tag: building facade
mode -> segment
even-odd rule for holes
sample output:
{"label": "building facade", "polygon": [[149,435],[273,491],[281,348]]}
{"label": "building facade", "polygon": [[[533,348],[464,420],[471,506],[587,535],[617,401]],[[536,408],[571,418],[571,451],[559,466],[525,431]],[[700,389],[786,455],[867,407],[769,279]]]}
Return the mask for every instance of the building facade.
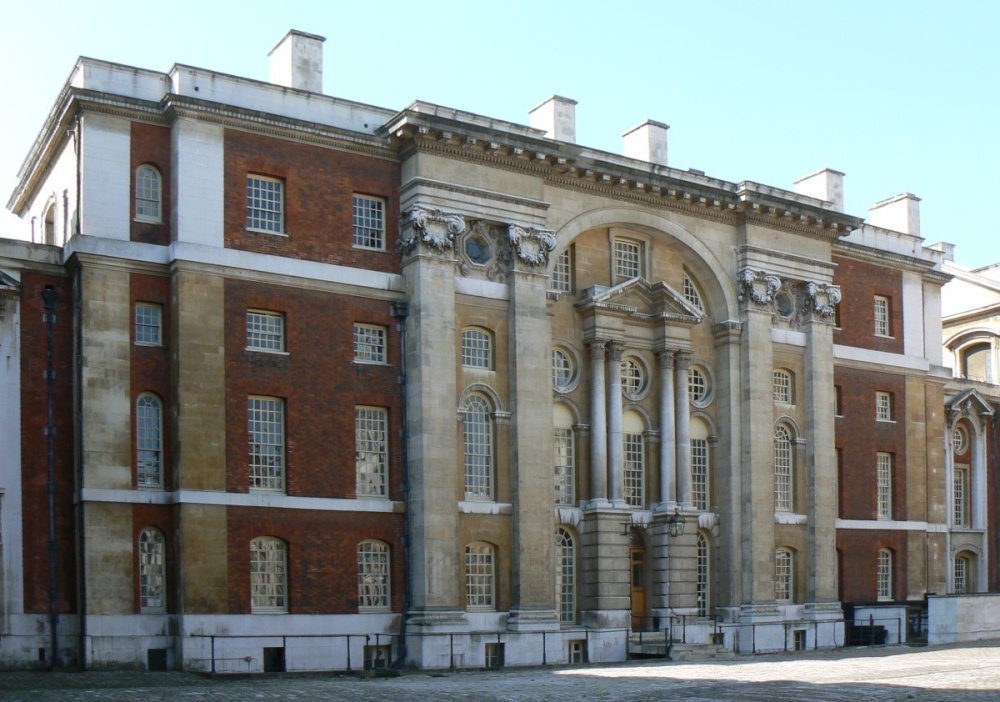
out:
{"label": "building facade", "polygon": [[[167,74],[81,58],[25,162],[10,203],[37,244],[0,243],[6,310],[0,349],[16,358],[4,368],[4,431],[20,426],[20,444],[3,455],[4,663],[53,662],[52,639],[62,659],[93,666],[130,665],[228,671],[340,669],[395,662],[428,668],[623,660],[634,631],[676,632],[739,652],[842,645],[854,616],[906,617],[930,593],[948,591],[955,462],[946,452],[957,413],[974,423],[984,412],[948,405],[940,335],[943,252],[921,246],[917,198],[906,194],[875,204],[867,222],[843,209],[843,173],[822,169],[786,190],[747,181],[736,184],[667,165],[667,125],[648,120],[625,134],[622,156],[575,144],[575,101],[556,96],[531,110],[529,127],[417,101],[399,112],[322,95],[322,37],[292,31],[273,49],[269,84],[176,64]],[[57,586],[48,596],[44,465],[52,443]],[[965,550],[986,556],[986,504],[973,510]],[[56,432],[48,437],[44,382],[52,379]],[[39,353],[51,327],[55,336],[54,376]],[[59,292],[55,323],[42,308],[46,285]],[[997,585],[975,575],[977,590]]]}

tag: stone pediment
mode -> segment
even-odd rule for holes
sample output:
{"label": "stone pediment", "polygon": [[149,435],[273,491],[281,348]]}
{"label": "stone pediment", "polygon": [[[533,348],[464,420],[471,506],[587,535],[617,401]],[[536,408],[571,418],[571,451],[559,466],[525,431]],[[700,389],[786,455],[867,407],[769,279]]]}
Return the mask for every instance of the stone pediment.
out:
{"label": "stone pediment", "polygon": [[583,299],[576,303],[576,308],[582,312],[590,312],[643,320],[667,320],[687,325],[693,325],[702,321],[705,314],[692,305],[678,292],[662,281],[651,283],[642,278],[634,278],[612,287],[596,286],[585,291]]}
{"label": "stone pediment", "polygon": [[987,399],[978,391],[973,387],[957,395],[946,403],[950,414],[954,420],[956,415],[965,415],[970,417],[981,416],[992,416],[993,410]]}

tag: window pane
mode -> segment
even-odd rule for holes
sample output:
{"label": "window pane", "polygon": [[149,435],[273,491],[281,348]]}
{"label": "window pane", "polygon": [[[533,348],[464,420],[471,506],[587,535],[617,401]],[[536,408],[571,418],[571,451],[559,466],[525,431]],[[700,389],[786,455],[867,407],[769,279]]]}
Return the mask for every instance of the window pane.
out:
{"label": "window pane", "polygon": [[614,247],[615,277],[619,278],[630,279],[635,278],[640,276],[641,263],[641,248],[638,243],[626,240],[615,240]]}
{"label": "window pane", "polygon": [[775,432],[774,441],[775,500],[775,511],[791,511],[792,468],[792,456],[791,437],[787,429],[783,427],[778,427]]}
{"label": "window pane", "polygon": [[887,453],[877,453],[877,515],[879,519],[892,519],[891,498],[891,455]]}
{"label": "window pane", "polygon": [[139,570],[140,606],[141,610],[161,611],[165,609],[165,550],[163,534],[154,528],[146,528],[140,533],[139,542]]}
{"label": "window pane", "polygon": [[466,600],[467,608],[474,609],[494,609],[494,565],[492,548],[488,544],[475,543],[467,546],[465,556],[466,584]]}
{"label": "window pane", "polygon": [[462,358],[463,366],[487,369],[492,369],[492,339],[488,333],[479,329],[467,329],[462,331]]}
{"label": "window pane", "polygon": [[572,505],[575,501],[575,465],[573,431],[568,428],[558,427],[554,429],[555,462],[555,504],[560,505]]}
{"label": "window pane", "polygon": [[554,349],[552,352],[552,364],[553,384],[556,390],[565,390],[570,386],[574,378],[574,370],[573,363],[568,353],[560,349]]}
{"label": "window pane", "polygon": [[250,229],[279,233],[283,231],[283,182],[276,179],[253,175],[247,175],[247,216],[246,227]]}
{"label": "window pane", "polygon": [[261,537],[250,541],[250,572],[251,606],[252,611],[276,612],[287,611],[287,563],[286,546],[281,540],[268,537]]}
{"label": "window pane", "polygon": [[786,404],[791,404],[791,377],[789,373],[777,369],[773,374],[773,388],[774,402]]}
{"label": "window pane", "polygon": [[624,478],[625,500],[630,507],[642,507],[644,503],[644,447],[642,434],[636,433],[623,433],[624,451]]}
{"label": "window pane", "polygon": [[373,541],[365,541],[358,545],[358,588],[359,608],[363,610],[388,610],[390,605],[389,582],[389,551],[387,545]]}
{"label": "window pane", "polygon": [[136,458],[137,484],[141,487],[162,487],[162,406],[158,398],[144,393],[138,398],[136,408]]}
{"label": "window pane", "polygon": [[284,489],[284,403],[281,399],[262,397],[249,397],[248,403],[249,473],[249,485],[251,490],[279,491]]}
{"label": "window pane", "polygon": [[152,166],[144,165],[137,168],[135,189],[136,197],[135,206],[136,210],[135,214],[136,218],[154,222],[161,221],[161,177],[159,171]]}
{"label": "window pane", "polygon": [[385,497],[387,493],[386,485],[387,469],[387,413],[383,408],[357,407],[355,411],[356,419],[356,451],[357,495],[362,496]]}
{"label": "window pane", "polygon": [[136,303],[135,312],[135,344],[158,346],[162,344],[162,309],[160,305],[148,303]]}
{"label": "window pane", "polygon": [[686,273],[683,279],[683,294],[687,302],[688,302],[697,309],[704,312],[704,309],[700,294],[697,289],[694,283]]}
{"label": "window pane", "polygon": [[694,506],[701,511],[707,511],[708,507],[708,441],[704,439],[691,439],[692,498]]}
{"label": "window pane", "polygon": [[384,327],[364,324],[354,324],[354,362],[369,363],[385,363],[386,355],[386,331]]}
{"label": "window pane", "polygon": [[572,537],[565,529],[559,528],[556,535],[556,552],[557,556],[556,579],[556,589],[557,607],[561,622],[573,623],[576,617],[575,586],[576,581],[575,572],[576,557],[575,552],[575,545]]}
{"label": "window pane", "polygon": [[567,249],[559,254],[554,265],[551,284],[553,290],[564,292],[570,292],[572,288],[571,271],[572,269],[570,249]]}
{"label": "window pane", "polygon": [[631,359],[625,359],[621,365],[621,380],[622,390],[625,395],[633,398],[638,395],[643,391],[645,384],[645,377],[642,367],[635,361]]}
{"label": "window pane", "polygon": [[464,423],[464,458],[465,492],[466,498],[481,499],[493,499],[493,463],[492,454],[493,428],[489,405],[481,396],[471,396],[466,404]]}
{"label": "window pane", "polygon": [[385,205],[383,200],[363,195],[353,195],[353,243],[355,247],[384,250],[385,246],[385,228],[384,215]]}
{"label": "window pane", "polygon": [[252,310],[247,312],[247,348],[268,351],[284,351],[284,316],[279,313]]}
{"label": "window pane", "polygon": [[788,601],[792,599],[792,555],[788,550],[779,549],[775,554],[775,599],[781,601]]}

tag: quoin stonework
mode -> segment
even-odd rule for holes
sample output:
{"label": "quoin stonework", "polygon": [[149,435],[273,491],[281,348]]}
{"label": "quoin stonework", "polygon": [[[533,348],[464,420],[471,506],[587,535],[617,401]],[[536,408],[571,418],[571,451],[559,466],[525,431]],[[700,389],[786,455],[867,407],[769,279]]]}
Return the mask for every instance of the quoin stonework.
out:
{"label": "quoin stonework", "polygon": [[[439,668],[613,661],[685,647],[735,653],[843,646],[866,636],[881,642],[962,640],[1000,623],[997,609],[996,450],[998,276],[956,265],[949,245],[923,246],[917,197],[907,192],[875,204],[865,217],[843,211],[844,173],[823,168],[785,188],[719,179],[668,165],[668,125],[650,119],[625,132],[621,155],[575,144],[577,102],[553,95],[516,124],[424,102],[388,110],[322,94],[322,37],[292,30],[273,48],[267,83],[177,64],[166,73],[80,58],[25,160],[7,206],[21,218],[22,240],[0,239],[0,665],[175,668],[222,672],[335,670],[394,665]],[[982,293],[973,316],[970,294],[948,295],[954,279]]]}

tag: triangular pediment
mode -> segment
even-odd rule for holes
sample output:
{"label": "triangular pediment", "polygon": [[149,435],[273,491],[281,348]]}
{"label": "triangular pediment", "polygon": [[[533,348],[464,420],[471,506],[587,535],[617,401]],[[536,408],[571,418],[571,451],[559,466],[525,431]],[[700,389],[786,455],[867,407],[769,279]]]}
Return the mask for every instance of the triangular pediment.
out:
{"label": "triangular pediment", "polygon": [[970,388],[957,395],[946,403],[951,413],[965,414],[968,416],[978,416],[985,415],[990,416],[994,413],[992,407],[986,398],[978,391],[974,388]]}
{"label": "triangular pediment", "polygon": [[663,281],[652,283],[642,278],[634,278],[612,287],[596,286],[585,291],[583,299],[576,303],[578,309],[635,318],[654,320],[670,320],[689,325],[696,324],[704,318],[704,313],[692,305],[680,294]]}

